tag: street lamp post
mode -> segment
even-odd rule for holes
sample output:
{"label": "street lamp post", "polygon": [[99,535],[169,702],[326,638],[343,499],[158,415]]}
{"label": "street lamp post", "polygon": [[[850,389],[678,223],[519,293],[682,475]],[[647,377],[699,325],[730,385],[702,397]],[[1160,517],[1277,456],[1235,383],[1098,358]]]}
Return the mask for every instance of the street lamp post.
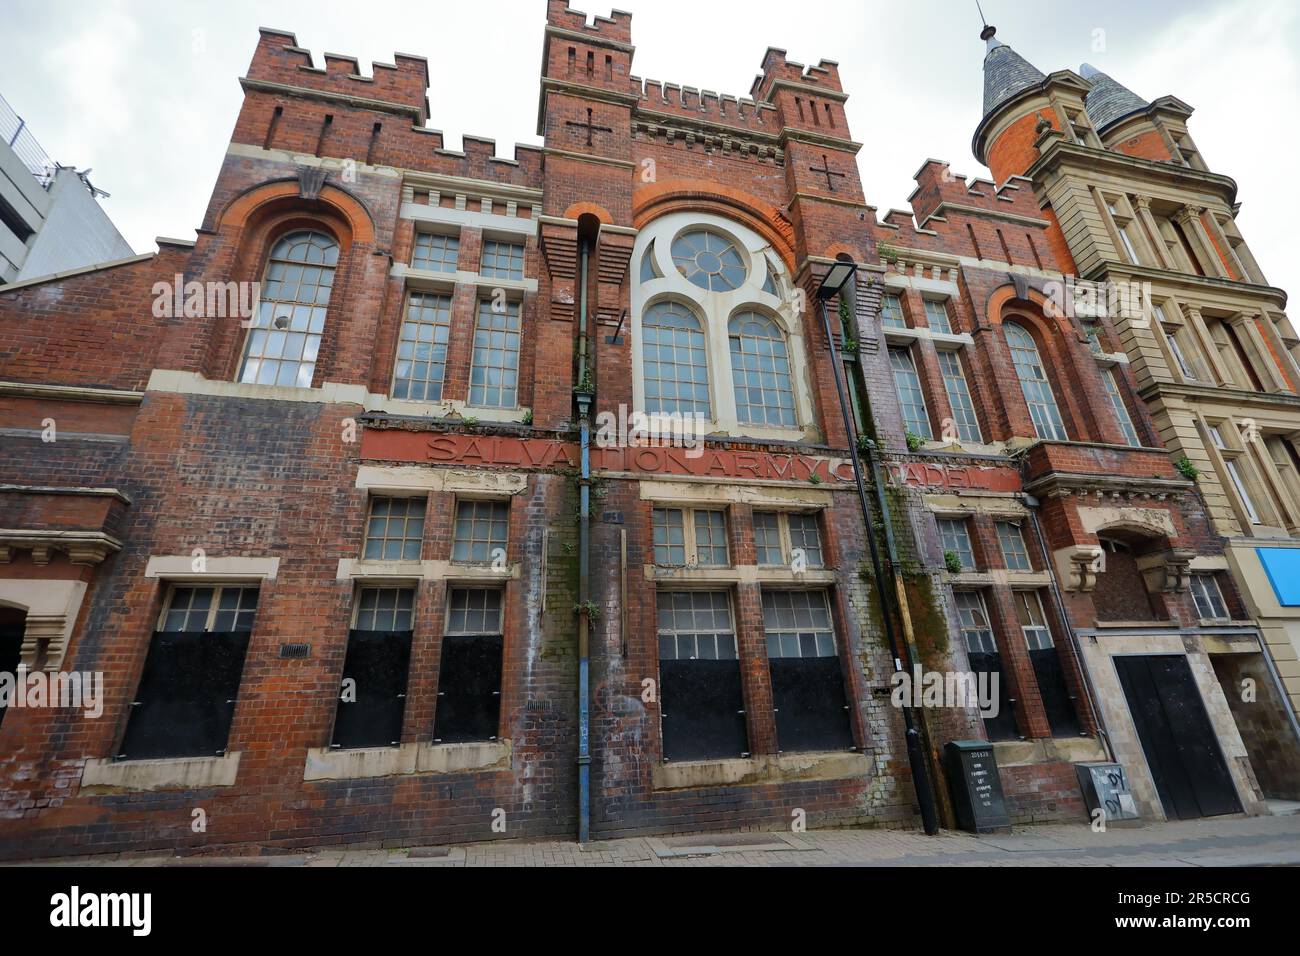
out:
{"label": "street lamp post", "polygon": [[[856,432],[846,393],[842,365],[830,322],[828,302],[842,291],[855,276],[858,269],[856,262],[837,261],[830,268],[816,292],[832,362],[833,372],[853,469],[876,588],[881,604],[883,622],[896,670],[912,673],[911,646],[905,641],[900,647],[889,606],[890,593],[869,510],[868,496],[860,459]],[[913,705],[909,702],[903,708],[907,753],[925,831],[929,835],[936,835],[939,829],[934,793]],[[882,519],[888,528],[889,517],[886,501],[881,496]],[[880,482],[872,458],[873,481]]]}

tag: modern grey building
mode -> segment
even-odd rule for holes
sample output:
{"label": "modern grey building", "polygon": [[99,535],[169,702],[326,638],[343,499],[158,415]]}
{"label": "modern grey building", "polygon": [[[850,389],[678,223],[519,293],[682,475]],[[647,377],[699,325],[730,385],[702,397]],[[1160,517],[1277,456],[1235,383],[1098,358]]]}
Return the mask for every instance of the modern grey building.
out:
{"label": "modern grey building", "polygon": [[0,286],[132,256],[133,251],[100,206],[96,194],[83,173],[52,161],[8,103],[0,96]]}

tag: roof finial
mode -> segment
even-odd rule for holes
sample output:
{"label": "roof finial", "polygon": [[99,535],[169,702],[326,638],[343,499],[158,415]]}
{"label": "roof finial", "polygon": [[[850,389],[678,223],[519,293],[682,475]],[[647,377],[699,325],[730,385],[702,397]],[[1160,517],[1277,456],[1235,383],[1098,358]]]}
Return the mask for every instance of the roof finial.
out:
{"label": "roof finial", "polygon": [[[976,0],[977,9],[979,13],[983,27],[980,37],[983,41],[992,41],[996,33],[996,27],[989,25],[983,13],[979,0]],[[1000,45],[995,41],[990,44],[990,50],[993,45]]]}

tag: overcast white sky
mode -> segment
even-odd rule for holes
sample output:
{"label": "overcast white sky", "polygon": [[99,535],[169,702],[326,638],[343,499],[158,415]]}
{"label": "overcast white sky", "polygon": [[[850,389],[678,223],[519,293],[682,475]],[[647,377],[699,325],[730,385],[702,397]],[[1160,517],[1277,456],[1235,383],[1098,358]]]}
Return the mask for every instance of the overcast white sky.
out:
{"label": "overcast white sky", "polygon": [[[496,138],[499,154],[512,155],[514,143],[534,143],[545,0],[427,0],[419,2],[336,0],[0,0],[0,91],[55,160],[94,169],[93,182],[113,195],[104,205],[137,252],[152,251],[156,235],[192,238],[206,204],[242,98],[237,78],[245,73],[261,25],[291,30],[318,58],[325,51],[356,55],[367,74],[372,61],[390,62],[395,50],[429,57],[432,126],[445,132],[448,147],[458,148],[464,132]],[[980,117],[983,47],[974,0],[748,0],[744,3],[695,0],[616,0],[632,12],[636,75],[745,96],[767,46],[779,46],[805,65],[824,58],[840,61],[852,132],[865,145],[859,160],[868,200],[884,211],[905,205],[914,173],[928,156],[946,160],[967,176],[986,175],[970,154],[970,138]],[[1293,185],[1300,113],[1300,5],[1290,0],[984,0],[984,10],[1002,38],[1045,73],[1090,62],[1149,100],[1171,92],[1196,108],[1191,131],[1210,167],[1237,179],[1243,208],[1239,225],[1272,284],[1300,289],[1300,191]],[[573,0],[576,8],[605,16],[610,8]]]}

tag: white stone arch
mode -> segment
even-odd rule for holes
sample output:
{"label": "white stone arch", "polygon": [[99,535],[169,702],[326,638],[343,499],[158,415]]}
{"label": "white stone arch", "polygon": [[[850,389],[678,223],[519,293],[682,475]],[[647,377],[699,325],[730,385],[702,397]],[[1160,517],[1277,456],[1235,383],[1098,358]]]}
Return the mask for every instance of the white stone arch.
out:
{"label": "white stone arch", "polygon": [[[635,279],[631,299],[630,331],[633,357],[633,398],[635,410],[645,410],[645,390],[642,348],[642,319],[647,308],[659,300],[672,299],[689,306],[704,322],[708,364],[712,419],[706,426],[710,432],[765,439],[800,440],[814,425],[812,390],[806,374],[809,359],[800,317],[786,294],[794,286],[784,265],[763,237],[736,221],[709,213],[682,210],[658,218],[640,230],[633,252],[632,268]],[[739,424],[736,410],[730,355],[729,322],[733,316],[748,309],[772,317],[784,335],[792,371],[796,428],[779,428]],[[746,266],[746,280],[737,290],[710,293],[687,280],[672,262],[671,247],[674,239],[693,228],[707,228],[733,240]],[[654,278],[641,282],[642,262],[653,243]],[[771,270],[778,295],[762,289]]]}

